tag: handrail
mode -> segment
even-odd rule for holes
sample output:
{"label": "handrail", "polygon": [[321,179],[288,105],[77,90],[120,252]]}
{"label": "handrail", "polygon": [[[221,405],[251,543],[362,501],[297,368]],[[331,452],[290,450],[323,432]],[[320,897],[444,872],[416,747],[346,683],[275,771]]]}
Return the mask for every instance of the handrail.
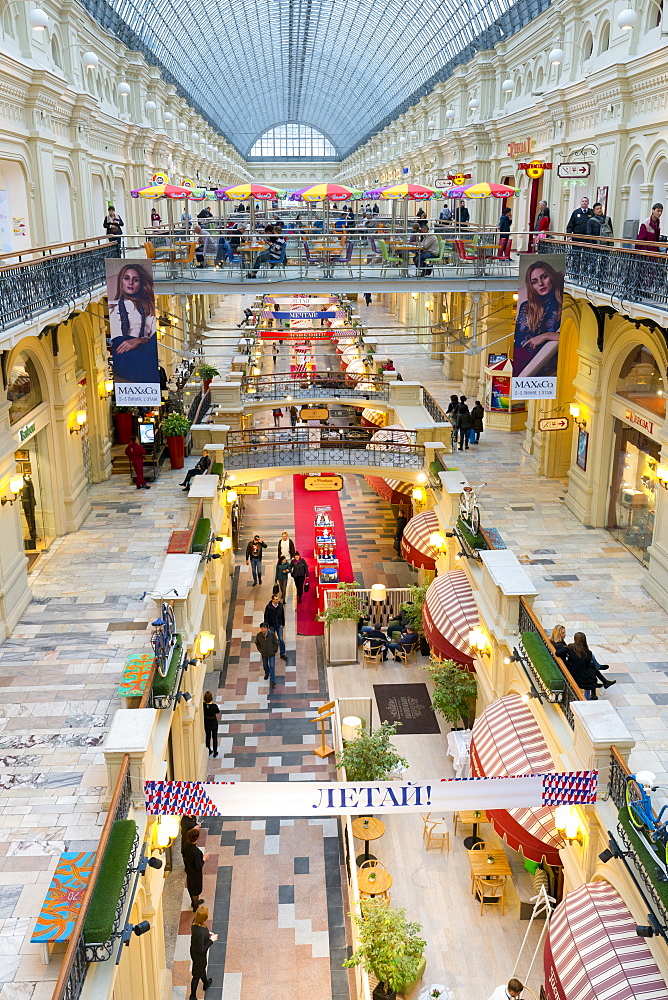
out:
{"label": "handrail", "polygon": [[520,634],[522,630],[522,620],[524,616],[531,626],[531,631],[535,631],[541,638],[547,650],[554,660],[564,678],[564,689],[557,703],[563,712],[571,728],[575,728],[575,719],[570,707],[573,701],[586,701],[584,693],[574,680],[563,660],[555,654],[555,648],[532,609],[524,598],[520,596],[519,605],[520,612],[518,625]]}
{"label": "handrail", "polygon": [[[59,258],[79,254],[83,251],[92,247],[114,243],[106,236],[93,237],[40,247],[29,248],[0,254],[0,270],[9,267],[13,267],[36,262],[41,259],[54,257]],[[21,258],[31,254],[42,255],[32,260],[22,261]],[[9,258],[18,258],[17,264],[3,263]],[[62,247],[66,247],[69,249],[61,253],[52,253]],[[73,246],[79,246],[78,250],[69,250]]]}
{"label": "handrail", "polygon": [[83,987],[87,966],[83,937],[84,927],[88,909],[96,884],[111,830],[118,813],[129,776],[130,757],[127,753],[122,760],[106,819],[101,833],[90,876],[84,892],[80,908],[63,959],[53,995],[51,1000],[77,1000]]}

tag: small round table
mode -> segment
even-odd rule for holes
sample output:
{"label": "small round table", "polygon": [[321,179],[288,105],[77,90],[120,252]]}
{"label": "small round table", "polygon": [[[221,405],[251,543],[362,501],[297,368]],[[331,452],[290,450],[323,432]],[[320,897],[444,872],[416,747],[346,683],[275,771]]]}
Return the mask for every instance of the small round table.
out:
{"label": "small round table", "polygon": [[375,817],[371,816],[369,817],[357,817],[353,819],[351,824],[354,837],[365,841],[365,852],[356,858],[357,866],[361,865],[365,861],[377,859],[369,853],[369,842],[378,839],[383,836],[385,829],[384,824]]}
{"label": "small round table", "polygon": [[365,868],[358,872],[358,887],[360,891],[372,896],[382,895],[390,889],[392,885],[392,878],[389,872],[382,868]]}

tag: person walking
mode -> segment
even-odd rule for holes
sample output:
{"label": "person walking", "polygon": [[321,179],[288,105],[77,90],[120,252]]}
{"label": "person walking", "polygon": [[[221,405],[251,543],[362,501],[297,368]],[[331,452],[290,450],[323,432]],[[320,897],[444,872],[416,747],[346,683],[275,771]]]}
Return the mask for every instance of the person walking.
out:
{"label": "person walking", "polygon": [[196,911],[198,907],[203,901],[200,897],[203,884],[203,866],[209,855],[203,853],[197,845],[201,830],[196,826],[188,832],[183,856],[187,890],[191,898],[192,910]]}
{"label": "person walking", "polygon": [[519,1000],[524,989],[523,983],[515,978],[511,978],[507,985],[501,985],[496,988],[488,1000]]}
{"label": "person walking", "polygon": [[262,541],[259,535],[256,534],[248,544],[246,550],[246,565],[251,565],[253,580],[252,587],[262,583],[262,563],[263,549],[267,548],[267,544]]}
{"label": "person walking", "polygon": [[509,207],[504,209],[500,217],[498,226],[500,235],[499,240],[499,250],[498,254],[499,258],[505,257],[509,256],[508,245],[510,238],[512,219],[512,209]]}
{"label": "person walking", "polygon": [[277,562],[275,574],[275,581],[279,584],[282,601],[285,602],[287,589],[287,583],[290,573],[290,565],[285,556],[281,556]]}
{"label": "person walking", "polygon": [[270,629],[276,636],[278,640],[281,659],[287,660],[284,639],[285,615],[284,605],[281,600],[279,594],[273,594],[270,602],[266,605],[264,613],[264,619]]}
{"label": "person walking", "polygon": [[201,828],[197,818],[189,815],[182,815],[180,823],[181,849],[181,855],[183,860],[185,859],[187,839],[187,836],[190,830],[197,828],[198,830]]}
{"label": "person walking", "polygon": [[277,547],[277,558],[279,561],[282,555],[289,561],[293,559],[296,551],[294,541],[289,536],[287,531],[283,531]]}
{"label": "person walking", "polygon": [[481,433],[483,433],[484,409],[480,401],[477,399],[471,411],[472,430],[476,433],[472,443],[479,443]]}
{"label": "person walking", "polygon": [[283,415],[282,409],[277,407],[272,410],[272,414],[274,422],[274,427],[277,428],[281,427],[280,422],[281,418]]}
{"label": "person walking", "polygon": [[272,355],[274,368],[275,368],[277,359],[280,353],[280,349],[276,343],[272,347]]}
{"label": "person walking", "polygon": [[403,512],[400,512],[397,518],[394,537],[393,546],[398,557],[400,556],[402,539],[405,528],[408,522],[408,520]]}
{"label": "person walking", "polygon": [[129,459],[135,474],[136,489],[151,489],[145,482],[143,467],[143,460],[147,450],[138,442],[137,436],[133,436],[132,441],[125,449],[125,454]]}
{"label": "person walking", "polygon": [[279,649],[279,643],[276,634],[270,630],[266,622],[264,622],[260,625],[260,629],[255,638],[255,644],[261,656],[265,680],[270,679],[270,688],[274,688],[276,683],[275,674],[275,656]]}
{"label": "person walking", "polygon": [[211,465],[211,460],[207,449],[203,449],[201,456],[196,465],[191,469],[187,473],[184,481],[178,485],[183,486],[183,492],[189,491],[191,479],[198,475],[205,475],[208,471]]}
{"label": "person walking", "polygon": [[367,307],[371,306],[372,300],[372,294],[365,291],[364,296],[365,302]]}
{"label": "person walking", "polygon": [[209,914],[207,908],[202,906],[197,909],[191,929],[190,956],[192,964],[190,1000],[196,1000],[196,991],[200,980],[205,991],[212,985],[213,980],[207,977],[207,969],[208,951],[212,943],[218,940],[218,935],[210,932],[206,926]]}
{"label": "person walking", "polygon": [[305,588],[308,589],[307,581],[309,572],[308,564],[301,556],[299,552],[295,550],[294,557],[291,561],[290,568],[290,573],[294,581],[297,594],[297,603],[302,603],[302,596]]}
{"label": "person walking", "polygon": [[204,693],[204,703],[203,710],[206,745],[210,756],[218,758],[218,715],[221,713],[219,707],[213,703],[213,696],[211,690]]}
{"label": "person walking", "polygon": [[297,423],[298,417],[298,411],[296,406],[292,405],[289,410],[290,421],[291,427],[295,427]]}
{"label": "person walking", "polygon": [[466,401],[467,397],[461,395],[459,405],[454,412],[459,433],[459,445],[458,450],[469,450],[470,431],[472,427],[472,418]]}

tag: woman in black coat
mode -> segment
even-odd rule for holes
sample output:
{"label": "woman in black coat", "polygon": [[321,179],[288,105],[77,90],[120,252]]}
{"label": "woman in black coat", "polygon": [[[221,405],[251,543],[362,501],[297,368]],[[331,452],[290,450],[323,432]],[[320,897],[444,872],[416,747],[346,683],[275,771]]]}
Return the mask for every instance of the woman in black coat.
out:
{"label": "woman in black coat", "polygon": [[585,634],[581,632],[576,632],[572,643],[567,646],[564,658],[567,667],[576,682],[584,691],[586,699],[597,700],[596,689],[599,685],[598,680],[602,681],[602,686],[607,688],[616,682],[606,680],[601,674],[592,653],[588,646]]}
{"label": "woman in black coat", "polygon": [[294,556],[290,565],[290,572],[296,587],[298,598],[298,603],[302,603],[302,596],[305,582],[308,576],[309,571],[307,563],[301,556],[299,552],[295,551]]}
{"label": "woman in black coat", "polygon": [[460,403],[455,412],[456,424],[459,430],[459,446],[458,450],[469,450],[470,432],[472,425],[472,418],[466,401],[466,397],[461,397]]}
{"label": "woman in black coat", "polygon": [[192,963],[192,974],[190,1000],[196,1000],[197,985],[201,979],[205,991],[212,985],[212,979],[207,979],[207,963],[208,951],[212,943],[216,941],[218,936],[209,932],[206,923],[208,919],[208,909],[204,907],[199,907],[196,912],[191,931],[190,955]]}
{"label": "woman in black coat", "polygon": [[479,443],[480,435],[483,432],[484,410],[481,402],[477,400],[471,411],[472,428],[475,433],[475,439],[474,443]]}
{"label": "woman in black coat", "polygon": [[191,899],[192,908],[194,912],[203,901],[200,897],[203,885],[203,866],[209,854],[204,855],[197,845],[200,833],[199,828],[192,828],[187,835],[183,856],[187,889]]}

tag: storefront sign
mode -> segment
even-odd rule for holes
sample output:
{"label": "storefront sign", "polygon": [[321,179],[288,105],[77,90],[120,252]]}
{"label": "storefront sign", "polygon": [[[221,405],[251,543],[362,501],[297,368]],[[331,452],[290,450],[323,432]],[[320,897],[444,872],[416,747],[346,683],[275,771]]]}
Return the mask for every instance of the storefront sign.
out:
{"label": "storefront sign", "polygon": [[523,254],[520,265],[517,311],[514,338],[512,392],[512,399],[556,399],[556,379],[563,298],[565,254]]}
{"label": "storefront sign", "polygon": [[573,178],[584,178],[590,175],[592,165],[588,162],[563,162],[557,165],[557,176],[560,178],[572,179]]}
{"label": "storefront sign", "polygon": [[326,420],[329,416],[329,410],[326,408],[309,408],[303,407],[301,410],[299,415],[301,420]]}
{"label": "storefront sign", "polygon": [[534,180],[536,180],[540,178],[545,170],[552,170],[552,162],[542,162],[535,160],[527,163],[519,163],[518,168],[525,171],[528,177]]}
{"label": "storefront sign", "polygon": [[527,138],[521,141],[508,143],[507,152],[508,157],[513,158],[517,158],[530,155],[532,151],[532,138]]}
{"label": "storefront sign", "polygon": [[340,491],[343,486],[343,480],[341,476],[334,475],[332,476],[326,476],[308,475],[304,481],[305,491]]}
{"label": "storefront sign", "polygon": [[646,418],[627,409],[625,412],[625,419],[628,423],[638,427],[646,432],[650,435],[654,433],[654,423]]}
{"label": "storefront sign", "polygon": [[298,817],[303,816],[365,815],[369,811],[394,815],[423,811],[428,808],[434,811],[507,809],[592,803],[596,801],[597,771],[578,771],[572,772],[517,776],[480,777],[465,779],[437,778],[425,781],[352,783],[302,781],[283,784],[251,781],[235,782],[150,781],[144,783],[147,814],[158,815]]}
{"label": "storefront sign", "polygon": [[548,418],[540,419],[538,427],[540,431],[553,431],[564,430],[569,427],[569,418],[565,417],[558,418]]}
{"label": "storefront sign", "polygon": [[326,328],[316,330],[312,329],[301,329],[279,329],[275,330],[267,329],[260,329],[258,332],[262,340],[285,340],[289,341],[296,340],[300,341],[321,340],[328,340],[332,339],[332,331]]}
{"label": "storefront sign", "polygon": [[36,429],[36,425],[34,421],[30,423],[25,425],[19,429],[18,436],[20,442],[24,442],[34,434]]}
{"label": "storefront sign", "polygon": [[234,490],[239,495],[243,495],[258,496],[260,491],[259,485],[237,485],[233,484],[230,488]]}

